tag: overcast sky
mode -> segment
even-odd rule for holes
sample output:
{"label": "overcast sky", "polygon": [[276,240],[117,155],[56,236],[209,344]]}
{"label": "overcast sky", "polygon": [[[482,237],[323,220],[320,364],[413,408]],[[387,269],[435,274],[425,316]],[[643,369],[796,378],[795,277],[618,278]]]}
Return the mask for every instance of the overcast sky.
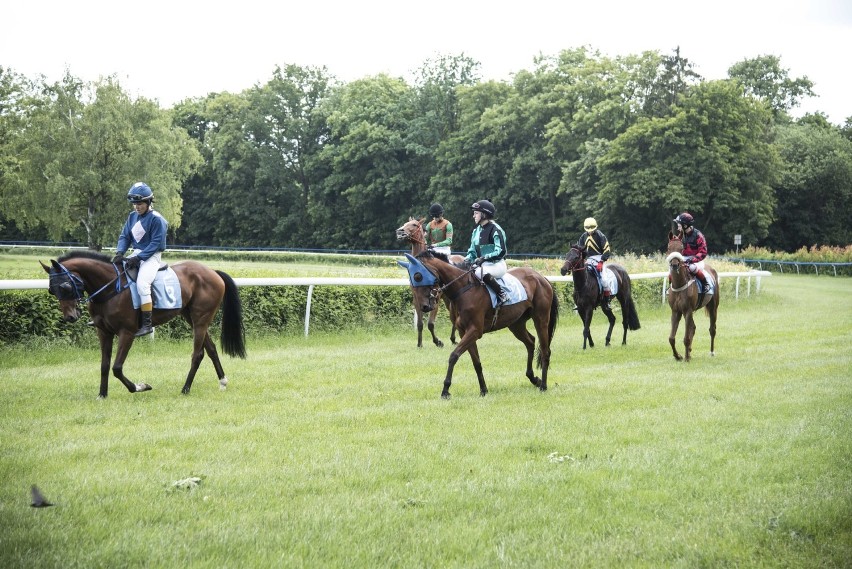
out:
{"label": "overcast sky", "polygon": [[795,115],[822,110],[834,124],[843,124],[852,113],[852,0],[585,0],[581,2],[570,0],[433,0],[424,3],[401,0],[242,0],[235,2],[183,0],[128,2],[84,0],[15,0],[3,3],[0,39],[0,65],[32,78],[42,74],[52,81],[59,79],[67,67],[73,75],[90,82],[114,73],[127,92],[159,100],[164,108],[184,99],[226,90],[235,93],[269,80],[276,65],[324,66],[342,81],[383,73],[407,78],[429,58],[462,53],[480,62],[483,79],[510,79],[512,72],[531,68],[537,54],[556,55],[560,50],[587,45],[611,56],[657,50],[668,55],[677,45],[705,79],[725,78],[732,63],[766,54],[777,55],[792,77],[808,76],[819,96],[805,101]]}

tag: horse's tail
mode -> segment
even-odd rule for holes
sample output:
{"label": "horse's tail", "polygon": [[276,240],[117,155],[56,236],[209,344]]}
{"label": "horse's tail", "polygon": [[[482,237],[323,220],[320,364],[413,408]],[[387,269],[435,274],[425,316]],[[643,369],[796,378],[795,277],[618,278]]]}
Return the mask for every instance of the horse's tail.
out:
{"label": "horse's tail", "polygon": [[225,353],[233,357],[246,358],[245,337],[241,301],[237,287],[233,279],[227,274],[222,271],[216,270],[217,274],[222,278],[225,284],[225,293],[223,301],[223,310],[220,342]]}
{"label": "horse's tail", "polygon": [[[559,304],[558,293],[551,283],[552,299],[550,309],[550,317],[548,329],[548,345],[552,344],[553,339],[558,322],[559,314]],[[536,348],[536,361],[538,369],[542,367],[542,360],[540,346],[540,341]]]}
{"label": "horse's tail", "polygon": [[632,297],[632,282],[625,268],[619,267],[618,270],[620,278],[620,285],[619,295],[623,295],[624,300],[623,305],[629,330],[633,331],[637,330],[641,327],[636,307]]}

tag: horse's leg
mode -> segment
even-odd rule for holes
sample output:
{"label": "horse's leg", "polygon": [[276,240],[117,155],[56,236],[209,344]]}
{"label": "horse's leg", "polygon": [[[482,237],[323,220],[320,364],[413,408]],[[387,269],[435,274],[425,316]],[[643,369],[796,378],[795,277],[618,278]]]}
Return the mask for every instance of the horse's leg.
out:
{"label": "horse's leg", "polygon": [[417,333],[417,347],[421,348],[422,346],[423,318],[421,309],[419,306],[415,306],[415,317]]}
{"label": "horse's leg", "polygon": [[682,357],[678,352],[676,345],[676,337],[681,317],[681,313],[674,308],[672,308],[671,321],[671,329],[669,339],[669,341],[674,357],[677,361],[681,361]]}
{"label": "horse's leg", "polygon": [[535,346],[535,337],[526,329],[526,320],[522,319],[512,324],[509,328],[516,338],[524,344],[527,350],[527,361],[526,376],[533,385],[539,387],[541,386],[541,378],[536,377],[533,368],[533,361]]}
{"label": "horse's leg", "polygon": [[208,333],[205,335],[204,348],[208,356],[211,360],[214,366],[219,382],[221,390],[225,390],[228,384],[228,381],[225,375],[215,344],[209,334],[209,328]]}
{"label": "horse's leg", "polygon": [[202,323],[197,320],[201,319],[193,319],[193,351],[191,357],[191,365],[184,385],[181,391],[182,394],[186,395],[190,393],[191,387],[199,366],[204,356],[205,340],[207,337],[207,333],[209,322]]}
{"label": "horse's leg", "polygon": [[696,325],[694,319],[694,311],[689,311],[685,317],[685,328],[686,328],[684,337],[685,357],[685,362],[690,362],[691,358],[692,345],[696,329]]}
{"label": "horse's leg", "polygon": [[626,345],[628,326],[628,315],[630,308],[629,298],[625,292],[623,283],[620,280],[619,285],[619,293],[616,295],[621,307],[622,318],[623,334],[622,345]]}
{"label": "horse's leg", "polygon": [[590,330],[590,326],[593,316],[594,306],[590,305],[580,309],[583,312],[580,314],[583,322],[583,332],[584,338],[583,349],[586,350],[587,343],[590,348],[594,348],[594,342]]}
{"label": "horse's leg", "polygon": [[[449,389],[452,382],[452,376],[455,364],[463,353],[468,350],[471,345],[475,345],[476,339],[482,335],[476,328],[472,327],[461,331],[462,336],[458,344],[451,353],[449,358],[447,371],[442,390],[441,397],[445,399],[450,399],[450,394]],[[482,377],[481,364],[478,357],[474,361],[474,368],[478,368],[477,372],[478,377]],[[484,384],[484,377],[480,382]]]}
{"label": "horse's leg", "polygon": [[115,360],[112,367],[113,375],[123,383],[130,393],[147,391],[153,389],[150,385],[143,383],[135,384],[126,377],[123,373],[123,364],[133,344],[135,331],[121,330],[118,335],[118,346]]}
{"label": "horse's leg", "polygon": [[99,339],[101,351],[101,364],[100,369],[101,373],[99,398],[106,398],[108,394],[108,384],[114,336],[98,328],[97,332]]}
{"label": "horse's leg", "polygon": [[475,342],[468,348],[468,352],[471,358],[475,372],[476,372],[480,390],[480,394],[483,398],[488,392],[488,390],[485,381],[477,344]]}
{"label": "horse's leg", "polygon": [[604,313],[608,320],[609,324],[608,330],[606,336],[605,346],[610,346],[612,333],[616,322],[616,318],[611,309],[602,309],[603,313]]}
{"label": "horse's leg", "polygon": [[435,334],[435,323],[440,307],[440,303],[439,301],[435,303],[435,308],[430,312],[428,320],[428,329],[431,334],[433,342],[438,348],[443,347],[443,342],[438,339]]}
{"label": "horse's leg", "polygon": [[715,355],[715,337],[716,333],[717,305],[718,301],[714,298],[708,306],[707,305],[707,310],[710,321],[710,325],[709,330],[711,341],[711,349],[710,353],[711,357]]}

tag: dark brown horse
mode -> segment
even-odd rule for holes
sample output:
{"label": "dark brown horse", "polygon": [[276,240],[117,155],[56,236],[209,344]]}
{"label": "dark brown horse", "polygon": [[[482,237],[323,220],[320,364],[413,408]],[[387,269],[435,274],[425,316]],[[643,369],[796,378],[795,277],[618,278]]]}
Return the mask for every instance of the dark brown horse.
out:
{"label": "dark brown horse", "polygon": [[[606,346],[609,346],[616,319],[611,310],[606,308],[602,305],[603,294],[598,284],[597,278],[590,268],[586,266],[586,252],[575,244],[568,253],[560,272],[563,276],[570,270],[574,286],[573,298],[577,307],[577,311],[583,323],[583,349],[585,350],[588,342],[589,347],[595,347],[590,331],[590,326],[595,308],[600,305],[603,312],[609,320],[609,326],[606,337]],[[623,266],[613,263],[605,265],[615,274],[618,286],[616,297],[621,305],[622,311],[623,336],[622,345],[626,344],[627,334],[628,329],[634,331],[640,329],[640,324],[637,311],[632,298],[632,281]]]}
{"label": "dark brown horse", "polygon": [[[417,219],[410,217],[408,221],[396,230],[397,239],[409,242],[412,248],[411,255],[415,257],[426,249],[426,244],[423,226],[425,219]],[[429,314],[427,326],[432,338],[433,343],[438,347],[443,347],[443,342],[435,335],[435,322],[442,303],[436,302],[434,308]],[[415,317],[417,332],[417,348],[422,347],[423,319],[423,311],[417,302],[414,302]],[[456,330],[452,313],[451,302],[445,298],[445,303],[450,316],[452,326],[450,340],[452,344],[456,345]],[[464,260],[464,256],[452,255],[450,261],[460,265]]]}
{"label": "dark brown horse", "polygon": [[[456,313],[456,325],[461,336],[460,341],[451,354],[441,396],[449,399],[454,366],[462,354],[469,352],[478,379],[481,396],[487,395],[487,390],[476,342],[486,333],[507,328],[527,347],[527,361],[526,378],[542,391],[546,391],[552,339],[558,322],[558,297],[549,281],[531,268],[514,268],[508,272],[518,278],[526,291],[527,299],[518,303],[502,306],[495,313],[487,288],[472,271],[459,268],[449,262],[445,255],[427,250],[415,257],[407,255],[411,265],[409,272],[413,287],[415,301],[427,312],[433,310],[441,293],[451,299]],[[535,338],[526,328],[526,323],[532,317],[538,339],[537,349]],[[541,369],[541,378],[537,377],[533,370],[534,354]]]}
{"label": "dark brown horse", "polygon": [[[81,316],[83,303],[87,305],[98,334],[101,350],[101,379],[99,397],[107,398],[110,363],[114,338],[118,335],[118,349],[112,368],[113,373],[131,393],[151,390],[151,386],[145,383],[134,384],[123,374],[123,364],[130,350],[139,326],[137,311],[133,306],[124,271],[112,264],[106,256],[90,251],[74,251],[51,261],[51,267],[41,264],[49,276],[49,292],[57,297],[65,322],[76,322]],[[222,348],[228,355],[246,358],[240,296],[233,279],[224,272],[213,270],[197,262],[185,261],[171,266],[180,281],[182,308],[165,310],[155,308],[153,312],[153,325],[163,324],[180,314],[192,327],[194,340],[190,369],[181,393],[188,394],[205,351],[213,362],[222,390],[228,383],[215,346],[208,333],[208,329],[220,305],[223,305],[221,340]]]}
{"label": "dark brown horse", "polygon": [[[695,278],[690,274],[682,254],[683,248],[681,237],[669,232],[669,239],[667,260],[669,267],[670,286],[667,292],[667,298],[671,311],[671,329],[669,340],[675,359],[679,361],[684,359],[688,362],[691,358],[692,344],[696,328],[693,315],[694,311],[704,307],[710,320],[711,356],[715,356],[715,341],[717,316],[720,299],[720,285],[717,272],[705,262],[704,273],[715,282],[715,289],[712,295],[705,294],[700,301],[698,287]],[[685,331],[683,341],[686,353],[682,359],[676,347],[676,337],[681,317],[685,319]]]}

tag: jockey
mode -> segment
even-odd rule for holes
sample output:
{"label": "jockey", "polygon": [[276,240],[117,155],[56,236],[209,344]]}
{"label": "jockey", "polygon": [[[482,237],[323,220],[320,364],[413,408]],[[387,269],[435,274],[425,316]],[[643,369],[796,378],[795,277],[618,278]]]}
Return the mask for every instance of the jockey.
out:
{"label": "jockey", "polygon": [[704,294],[709,290],[709,286],[704,270],[704,260],[707,255],[707,244],[703,233],[694,227],[694,219],[692,215],[687,212],[683,212],[672,221],[676,224],[683,246],[683,256],[690,274],[694,275],[702,282]]}
{"label": "jockey", "polygon": [[[130,187],[127,198],[134,208],[127,218],[119,237],[115,255],[112,260],[115,265],[124,261],[127,269],[138,267],[137,288],[140,298],[142,322],[140,328],[136,333],[137,337],[153,332],[152,321],[152,302],[151,287],[159,267],[162,253],[166,248],[166,235],[168,223],[160,213],[153,210],[152,204],[154,196],[152,190],[145,183],[137,182]],[[132,245],[133,254],[125,260],[123,253]]]}
{"label": "jockey", "polygon": [[498,306],[508,301],[508,296],[496,280],[504,275],[507,270],[505,258],[507,252],[505,231],[492,220],[496,213],[496,209],[492,202],[485,200],[480,200],[471,205],[474,221],[476,225],[472,233],[470,246],[465,259],[470,264],[479,268],[479,275],[482,280],[496,295]]}
{"label": "jockey", "polygon": [[596,269],[598,276],[603,288],[603,298],[601,306],[606,310],[611,311],[611,290],[608,286],[608,282],[602,277],[603,266],[610,256],[611,252],[607,237],[598,228],[596,220],[592,216],[585,219],[583,226],[585,230],[578,239],[577,246],[583,250],[586,254],[586,261],[587,265],[592,266]]}
{"label": "jockey", "polygon": [[444,210],[440,203],[434,203],[429,209],[429,214],[432,219],[426,228],[427,238],[427,247],[431,248],[438,252],[451,256],[451,247],[453,239],[453,226],[451,222],[443,218]]}

